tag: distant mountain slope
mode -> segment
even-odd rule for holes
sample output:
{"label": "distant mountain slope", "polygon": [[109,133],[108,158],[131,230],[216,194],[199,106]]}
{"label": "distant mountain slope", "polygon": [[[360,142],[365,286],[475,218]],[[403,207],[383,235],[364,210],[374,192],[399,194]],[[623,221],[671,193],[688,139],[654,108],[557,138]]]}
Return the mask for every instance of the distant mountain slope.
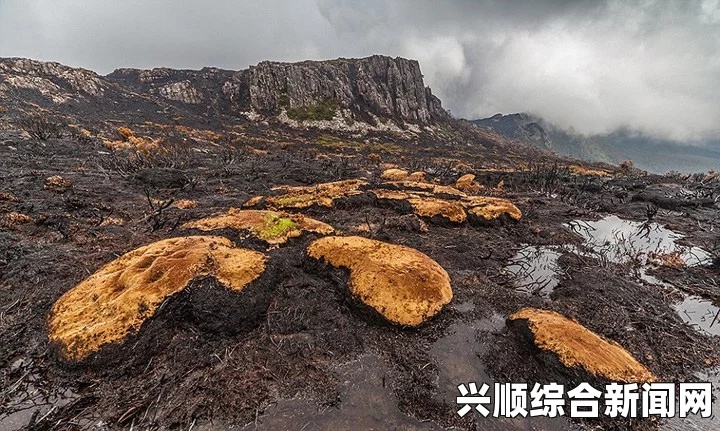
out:
{"label": "distant mountain slope", "polygon": [[697,172],[720,169],[720,142],[709,142],[704,146],[681,145],[672,141],[655,139],[620,130],[607,134],[586,136],[563,129],[541,118],[524,113],[506,115],[498,114],[488,118],[470,121],[477,126],[489,129],[509,138],[541,148],[554,151],[562,155],[595,162],[603,162],[616,164],[624,160],[632,160],[636,167],[657,173],[663,173],[668,171]]}

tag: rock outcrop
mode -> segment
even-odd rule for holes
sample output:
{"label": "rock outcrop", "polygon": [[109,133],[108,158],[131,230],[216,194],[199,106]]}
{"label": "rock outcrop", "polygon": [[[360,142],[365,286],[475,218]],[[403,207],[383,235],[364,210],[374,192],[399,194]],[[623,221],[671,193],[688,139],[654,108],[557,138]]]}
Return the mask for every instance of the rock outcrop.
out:
{"label": "rock outcrop", "polygon": [[0,59],[0,98],[4,95],[16,95],[24,91],[35,92],[57,104],[61,104],[84,97],[102,97],[110,85],[94,72],[85,69],[68,67],[55,62],[45,62],[21,58]]}
{"label": "rock outcrop", "polygon": [[127,68],[116,70],[105,78],[129,90],[139,93],[161,98],[170,102],[178,102],[182,104],[213,109],[227,109],[228,105],[222,95],[222,89],[225,82],[232,78],[235,72],[216,68],[204,68],[200,70],[178,70],[167,68],[156,68],[148,70],[132,69]]}
{"label": "rock outcrop", "polygon": [[504,136],[542,148],[552,148],[551,138],[541,124],[542,120],[525,113],[518,113],[509,115],[497,114],[491,117],[472,121],[472,123],[478,126],[490,129]]}

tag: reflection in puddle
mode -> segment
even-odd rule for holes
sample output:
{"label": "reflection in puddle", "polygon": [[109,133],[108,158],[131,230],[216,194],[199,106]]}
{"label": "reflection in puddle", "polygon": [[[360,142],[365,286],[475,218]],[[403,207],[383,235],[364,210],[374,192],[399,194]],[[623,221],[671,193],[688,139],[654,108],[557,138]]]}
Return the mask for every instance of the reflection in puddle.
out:
{"label": "reflection in puddle", "polygon": [[529,294],[547,297],[559,283],[559,270],[558,259],[564,253],[572,252],[582,256],[596,257],[607,263],[630,264],[637,270],[636,276],[647,283],[669,287],[674,287],[647,273],[651,260],[665,260],[691,266],[711,264],[712,260],[710,254],[698,247],[683,246],[676,243],[684,236],[654,223],[643,223],[624,220],[612,215],[597,221],[576,220],[565,225],[584,239],[584,250],[571,246],[524,246],[510,261],[505,269],[511,276],[518,289]]}
{"label": "reflection in puddle", "polygon": [[541,295],[547,297],[557,285],[559,282],[558,273],[560,268],[557,263],[558,258],[563,254],[557,248],[546,246],[534,246],[530,245],[522,248],[510,261],[505,270],[511,275],[516,286],[522,291],[532,295]]}
{"label": "reflection in puddle", "polygon": [[[585,239],[585,247],[591,250],[596,257],[611,263],[632,264],[637,271],[637,276],[645,282],[675,289],[674,286],[647,273],[653,261],[664,261],[671,265],[688,266],[709,265],[712,261],[711,255],[699,247],[678,245],[677,241],[681,239],[683,235],[667,229],[655,223],[643,223],[623,220],[615,216],[609,216],[597,221],[574,221],[567,224],[571,229]],[[711,302],[698,297],[687,297],[681,302],[673,306],[684,322],[707,334],[720,336],[720,322],[718,316],[718,307],[713,306]]]}
{"label": "reflection in puddle", "polygon": [[655,223],[644,223],[624,220],[612,215],[597,221],[584,221],[578,220],[570,222],[566,225],[585,240],[585,246],[601,257],[612,263],[636,263],[640,265],[646,265],[652,254],[661,255],[677,253],[687,266],[692,266],[709,264],[712,260],[710,254],[698,247],[681,246],[675,242],[684,236],[667,229]]}
{"label": "reflection in puddle", "polygon": [[674,307],[684,322],[701,332],[711,335],[720,335],[720,309],[712,304],[712,301],[695,296],[688,296],[680,303],[674,305]]}

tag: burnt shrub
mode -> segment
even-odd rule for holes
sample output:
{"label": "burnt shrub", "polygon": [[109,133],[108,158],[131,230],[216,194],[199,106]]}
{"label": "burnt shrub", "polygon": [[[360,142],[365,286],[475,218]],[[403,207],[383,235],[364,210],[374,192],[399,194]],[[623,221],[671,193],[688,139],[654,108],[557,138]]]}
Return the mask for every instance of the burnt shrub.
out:
{"label": "burnt shrub", "polygon": [[22,115],[16,120],[16,124],[33,138],[42,141],[46,141],[51,138],[62,138],[67,129],[66,123],[60,119],[44,113],[34,113]]}

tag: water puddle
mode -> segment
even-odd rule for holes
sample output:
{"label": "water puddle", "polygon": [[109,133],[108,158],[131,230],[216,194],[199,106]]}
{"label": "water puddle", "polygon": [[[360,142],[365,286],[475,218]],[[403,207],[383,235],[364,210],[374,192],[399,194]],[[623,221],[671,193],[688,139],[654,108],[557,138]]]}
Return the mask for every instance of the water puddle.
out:
{"label": "water puddle", "polygon": [[475,304],[471,301],[468,301],[464,302],[455,304],[451,304],[451,307],[458,311],[462,313],[467,313],[472,312],[475,308]]}
{"label": "water puddle", "polygon": [[655,255],[666,255],[677,254],[687,266],[705,265],[713,262],[710,254],[698,247],[682,246],[676,242],[685,236],[663,227],[655,223],[644,223],[625,220],[613,215],[597,221],[586,221],[578,220],[570,222],[566,226],[585,240],[585,247],[593,251],[595,255],[612,263],[624,264],[629,263],[636,263],[642,266],[648,264],[651,257]]}
{"label": "water puddle", "polygon": [[659,430],[664,431],[699,431],[716,430],[720,429],[718,416],[720,413],[720,378],[720,368],[709,369],[709,370],[696,373],[695,376],[700,382],[711,382],[713,389],[713,395],[712,416],[709,418],[703,418],[699,415],[692,414],[685,418],[681,418],[677,416],[666,420],[662,420]]}
{"label": "water puddle", "polygon": [[[464,322],[456,323],[450,327],[447,335],[435,342],[431,348],[430,353],[438,367],[438,392],[435,397],[438,401],[458,407],[456,403],[456,397],[460,395],[458,385],[476,382],[478,386],[484,383],[490,386],[489,393],[493,399],[493,387],[494,381],[488,372],[482,358],[489,349],[493,333],[502,329],[505,325],[505,319],[500,315],[496,314],[489,318],[470,323]],[[473,410],[477,425],[477,430],[502,431],[507,430],[573,430],[579,428],[565,418],[529,417],[519,418],[492,417],[493,408],[492,403],[488,408],[491,413],[490,417],[483,417]]]}
{"label": "water puddle", "polygon": [[533,295],[540,295],[548,298],[550,294],[560,281],[558,275],[560,268],[557,262],[562,253],[557,247],[545,246],[536,246],[529,245],[522,247],[518,252],[510,261],[505,270],[511,275],[512,279],[518,290]]}
{"label": "water puddle", "polygon": [[[58,409],[63,407],[77,399],[79,395],[67,388],[46,388],[47,384],[39,375],[27,371],[22,377],[1,392],[0,397],[4,398],[2,409],[0,409],[0,431],[11,431],[29,428],[33,425],[39,426]],[[26,368],[30,369],[32,364],[26,364],[21,358],[12,363],[10,368],[16,370]]]}
{"label": "water puddle", "polygon": [[527,293],[547,297],[558,284],[560,267],[557,262],[562,254],[572,252],[582,256],[594,257],[608,263],[631,264],[636,270],[636,276],[647,283],[671,287],[673,286],[647,273],[651,263],[664,259],[689,266],[706,265],[712,262],[711,254],[698,247],[681,245],[676,242],[684,237],[655,223],[644,223],[624,220],[612,215],[597,221],[576,220],[564,225],[584,239],[584,250],[573,246],[540,246],[526,245],[511,259],[505,269],[511,276],[518,289]]}
{"label": "water puddle", "polygon": [[[677,242],[685,236],[653,223],[643,223],[624,220],[614,216],[609,216],[597,221],[571,221],[567,226],[585,240],[585,247],[592,251],[592,255],[610,263],[629,264],[635,268],[637,277],[647,283],[675,289],[673,285],[648,274],[648,270],[659,261],[682,267],[682,265],[691,266],[708,265],[712,263],[712,256],[700,247],[679,245]],[[701,332],[711,335],[720,335],[720,317],[716,318],[719,310],[712,303],[699,297],[690,296],[673,306],[683,321]]]}
{"label": "water puddle", "polygon": [[260,430],[301,429],[305,431],[366,429],[371,430],[399,429],[406,430],[441,430],[441,427],[430,422],[422,422],[401,412],[395,396],[385,385],[386,366],[382,358],[375,354],[367,354],[357,360],[341,366],[336,370],[340,375],[341,385],[341,403],[334,407],[319,407],[314,401],[302,399],[279,400],[274,406],[267,409],[265,413],[259,417],[257,421],[242,428],[248,430]]}
{"label": "water puddle", "polygon": [[720,336],[720,308],[713,305],[712,301],[696,296],[688,296],[681,302],[674,305],[674,308],[685,323],[695,328],[695,329],[708,335]]}
{"label": "water puddle", "polygon": [[449,330],[449,334],[438,340],[431,348],[430,353],[437,364],[439,372],[439,387],[438,400],[453,405],[458,394],[457,386],[461,383],[476,382],[490,383],[491,380],[480,357],[487,352],[488,346],[478,342],[476,336],[491,339],[491,333],[499,330],[505,326],[505,319],[499,315],[495,315],[488,319],[470,323],[463,322],[454,324]]}

